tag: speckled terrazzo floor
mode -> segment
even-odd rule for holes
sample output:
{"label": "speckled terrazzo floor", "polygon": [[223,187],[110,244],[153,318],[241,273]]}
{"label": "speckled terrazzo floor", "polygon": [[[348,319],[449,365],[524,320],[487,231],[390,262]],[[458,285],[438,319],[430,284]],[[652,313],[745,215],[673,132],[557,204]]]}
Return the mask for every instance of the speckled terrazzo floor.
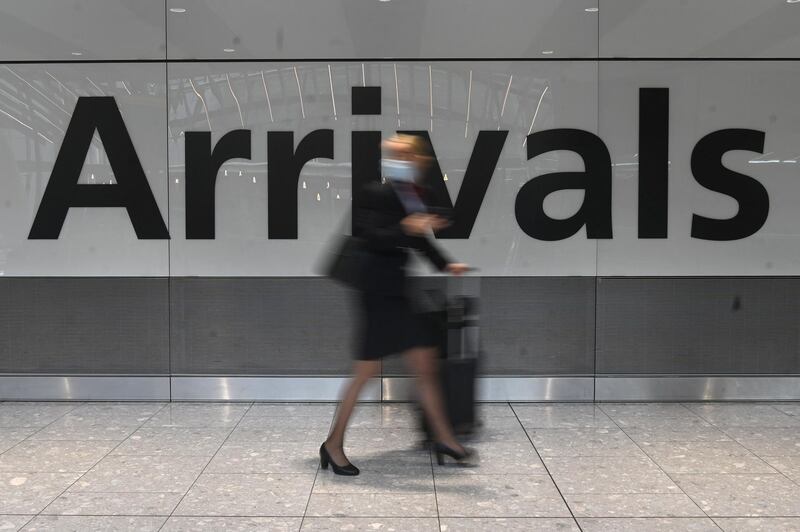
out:
{"label": "speckled terrazzo floor", "polygon": [[415,407],[405,404],[359,405],[347,442],[348,455],[363,471],[358,478],[337,477],[320,469],[315,452],[328,431],[335,404],[200,403],[7,403],[0,403],[0,530],[167,530],[336,530],[459,531],[463,530],[706,531],[800,531],[800,403],[572,404],[482,404],[483,429],[468,443],[480,453],[473,467],[440,466],[419,446]]}

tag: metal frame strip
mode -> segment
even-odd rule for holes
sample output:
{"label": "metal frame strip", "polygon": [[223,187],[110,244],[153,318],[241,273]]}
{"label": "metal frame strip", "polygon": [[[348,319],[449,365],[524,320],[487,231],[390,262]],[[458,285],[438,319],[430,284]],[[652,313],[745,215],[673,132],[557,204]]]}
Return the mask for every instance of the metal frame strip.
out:
{"label": "metal frame strip", "polygon": [[[337,400],[348,377],[336,376],[200,376],[62,375],[0,375],[0,401],[71,401],[238,401],[327,402]],[[570,402],[703,401],[800,401],[800,376],[589,376],[515,377],[487,376],[478,379],[478,400],[489,402]],[[361,399],[365,401],[405,402],[414,399],[413,377],[377,377],[367,385]]]}
{"label": "metal frame strip", "polygon": [[76,401],[170,401],[170,377],[163,376],[99,375],[95,376],[79,375],[0,375],[0,400]]}
{"label": "metal frame strip", "polygon": [[796,376],[596,376],[595,401],[601,402],[618,401],[766,401],[800,400],[800,377]]}

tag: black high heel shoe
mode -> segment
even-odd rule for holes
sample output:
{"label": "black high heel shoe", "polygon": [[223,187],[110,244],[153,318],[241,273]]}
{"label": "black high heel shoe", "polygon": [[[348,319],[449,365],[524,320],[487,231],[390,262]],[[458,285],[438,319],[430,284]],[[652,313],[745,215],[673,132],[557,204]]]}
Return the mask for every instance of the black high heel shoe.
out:
{"label": "black high heel shoe", "polygon": [[438,465],[444,465],[445,462],[444,457],[445,455],[456,460],[458,462],[462,464],[474,455],[474,452],[465,448],[463,452],[457,451],[441,443],[437,442],[434,445],[434,449],[436,456]]}
{"label": "black high heel shoe", "polygon": [[357,467],[349,463],[344,466],[339,466],[334,462],[326,448],[324,442],[320,447],[319,453],[320,457],[320,464],[322,469],[327,469],[329,464],[332,468],[333,472],[338,475],[349,476],[355,476],[359,475],[360,471]]}

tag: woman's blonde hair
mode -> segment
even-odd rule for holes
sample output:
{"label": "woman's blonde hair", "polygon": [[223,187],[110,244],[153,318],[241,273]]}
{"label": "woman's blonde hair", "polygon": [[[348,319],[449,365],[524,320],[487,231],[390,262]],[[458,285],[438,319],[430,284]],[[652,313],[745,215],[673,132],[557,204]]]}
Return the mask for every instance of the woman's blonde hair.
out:
{"label": "woman's blonde hair", "polygon": [[425,171],[431,164],[433,159],[430,154],[429,145],[421,136],[399,133],[393,137],[399,142],[406,144],[410,146],[410,150],[418,160],[420,165],[421,165]]}

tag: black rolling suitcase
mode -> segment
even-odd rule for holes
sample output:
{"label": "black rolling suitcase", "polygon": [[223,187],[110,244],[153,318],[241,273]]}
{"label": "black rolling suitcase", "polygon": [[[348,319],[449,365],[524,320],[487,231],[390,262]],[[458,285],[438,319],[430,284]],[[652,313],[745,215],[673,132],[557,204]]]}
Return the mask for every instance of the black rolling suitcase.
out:
{"label": "black rolling suitcase", "polygon": [[[447,279],[447,297],[439,297],[440,310],[434,314],[440,334],[440,377],[446,411],[456,433],[462,435],[472,433],[479,425],[476,413],[476,380],[480,364],[479,312],[480,278],[468,276]],[[423,415],[422,422],[427,439],[433,439]]]}

